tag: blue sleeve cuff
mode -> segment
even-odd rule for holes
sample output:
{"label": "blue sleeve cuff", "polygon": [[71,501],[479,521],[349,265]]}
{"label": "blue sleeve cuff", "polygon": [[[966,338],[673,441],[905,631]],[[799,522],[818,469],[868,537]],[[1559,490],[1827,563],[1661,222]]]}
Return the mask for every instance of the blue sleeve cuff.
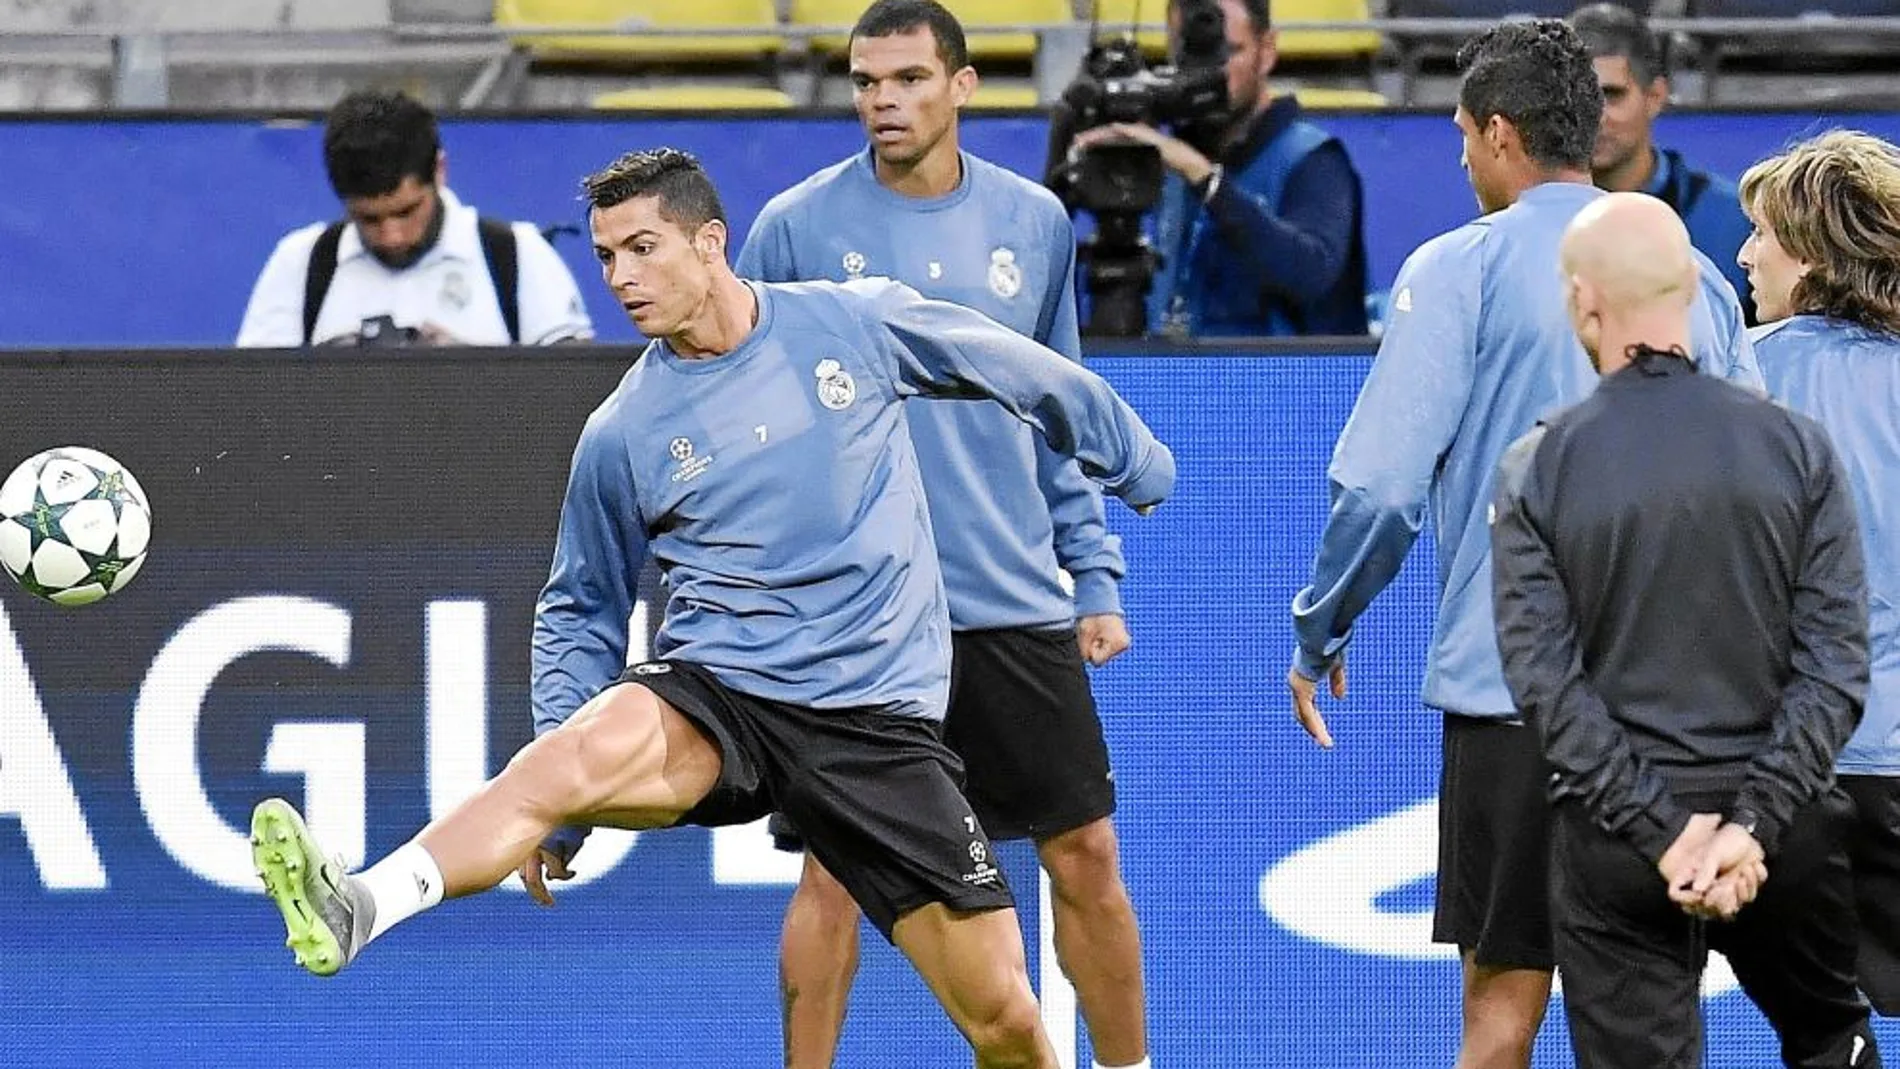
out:
{"label": "blue sleeve cuff", "polygon": [[584,827],[568,825],[560,827],[548,835],[541,844],[541,848],[558,857],[564,865],[571,865],[572,859],[578,852],[591,829]]}
{"label": "blue sleeve cuff", "polygon": [[1318,681],[1326,676],[1338,659],[1338,652],[1318,658],[1302,647],[1296,647],[1292,668],[1309,680]]}
{"label": "blue sleeve cuff", "polygon": [[1176,478],[1176,466],[1171,451],[1164,445],[1157,443],[1143,460],[1140,469],[1123,485],[1114,491],[1130,506],[1138,510],[1150,509],[1164,500],[1173,492]]}
{"label": "blue sleeve cuff", "polygon": [[1075,613],[1078,618],[1101,615],[1122,615],[1118,581],[1111,572],[1105,569],[1090,569],[1070,574],[1074,584]]}
{"label": "blue sleeve cuff", "polygon": [[1309,615],[1313,609],[1309,599],[1313,589],[1309,587],[1297,593],[1292,604],[1293,629],[1297,640],[1292,667],[1306,678],[1317,681],[1325,676],[1340,658],[1350,639],[1350,627],[1346,634],[1327,640],[1318,654],[1309,649],[1310,633],[1316,628]]}

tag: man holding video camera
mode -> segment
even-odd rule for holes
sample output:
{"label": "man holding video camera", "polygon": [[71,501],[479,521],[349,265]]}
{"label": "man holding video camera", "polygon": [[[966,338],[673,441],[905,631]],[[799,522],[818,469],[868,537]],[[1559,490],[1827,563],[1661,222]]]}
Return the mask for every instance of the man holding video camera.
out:
{"label": "man holding video camera", "polygon": [[1169,0],[1170,50],[1184,69],[1183,36],[1191,21],[1218,14],[1224,24],[1227,118],[1212,155],[1147,123],[1111,122],[1082,131],[1073,141],[1069,157],[1096,146],[1134,142],[1157,148],[1168,175],[1154,221],[1155,248],[1162,258],[1147,297],[1146,332],[1188,336],[1358,335],[1366,332],[1362,185],[1341,142],[1305,119],[1293,97],[1272,97],[1267,82],[1278,56],[1267,0]]}
{"label": "man holding video camera", "polygon": [[594,332],[575,281],[557,253],[534,225],[486,218],[456,198],[446,185],[446,160],[432,111],[400,91],[364,90],[346,95],[328,114],[323,139],[325,170],[346,218],[299,228],[280,241],[255,284],[236,342],[239,347],[463,345],[536,345],[592,339]]}

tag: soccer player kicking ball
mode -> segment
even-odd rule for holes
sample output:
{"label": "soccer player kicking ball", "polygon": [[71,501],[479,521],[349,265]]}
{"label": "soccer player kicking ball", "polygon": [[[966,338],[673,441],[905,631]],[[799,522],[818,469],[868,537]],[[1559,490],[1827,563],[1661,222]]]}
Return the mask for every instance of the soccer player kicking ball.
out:
{"label": "soccer player kicking ball", "polygon": [[[1116,586],[1124,570],[1118,538],[1107,531],[1100,489],[998,404],[921,401],[907,407],[946,588],[952,634],[952,688],[943,737],[968,770],[965,791],[983,827],[997,840],[1031,839],[1050,881],[1055,955],[1073,985],[1097,1066],[1148,1069],[1140,936],[1134,908],[1121,876],[1109,754],[1084,663],[1102,665],[1129,647]],[[958,109],[976,86],[962,27],[936,0],[877,0],[863,12],[848,41],[855,103],[870,145],[781,193],[760,213],[737,260],[741,275],[775,282],[880,275],[977,310],[1075,360],[1082,358],[1074,289],[1075,238],[1069,217],[1053,193],[959,148]],[[836,1053],[858,957],[860,910],[839,882],[809,853],[782,927],[781,974],[786,1069],[829,1069]],[[775,842],[792,849],[796,830],[774,820]],[[1073,597],[1058,582],[1064,570],[1073,577]]]}
{"label": "soccer player kicking ball", "polygon": [[[605,279],[642,333],[655,340],[581,432],[550,575],[533,632],[537,739],[469,800],[360,876],[329,863],[288,804],[266,800],[253,815],[254,856],[302,965],[321,975],[338,971],[392,925],[444,899],[488,890],[514,870],[545,900],[544,874],[563,875],[579,842],[564,826],[660,827],[746,823],[781,810],[884,935],[906,954],[987,1067],[1057,1065],[1031,990],[1014,904],[983,829],[956,786],[956,760],[937,734],[948,692],[949,621],[903,399],[923,393],[995,399],[1138,510],[1154,506],[1173,488],[1173,457],[1102,379],[979,314],[885,281],[772,285],[743,282],[727,267],[725,218],[713,183],[690,155],[664,149],[628,155],[586,180],[594,241]],[[623,669],[637,571],[649,551],[664,566],[671,594],[652,660]]]}

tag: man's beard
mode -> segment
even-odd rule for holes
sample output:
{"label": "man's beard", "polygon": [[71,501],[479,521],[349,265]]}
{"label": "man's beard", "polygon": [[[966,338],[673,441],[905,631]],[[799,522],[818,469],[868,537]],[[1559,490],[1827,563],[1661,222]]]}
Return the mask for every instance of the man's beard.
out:
{"label": "man's beard", "polygon": [[1260,106],[1264,91],[1256,84],[1244,99],[1230,99],[1228,105],[1229,116],[1226,129],[1221,139],[1223,148],[1235,146],[1246,140],[1263,111]]}
{"label": "man's beard", "polygon": [[414,265],[434,247],[440,239],[446,212],[438,194],[435,200],[430,221],[420,240],[412,246],[399,252],[391,252],[372,247],[368,250],[381,264],[392,270],[402,270]]}

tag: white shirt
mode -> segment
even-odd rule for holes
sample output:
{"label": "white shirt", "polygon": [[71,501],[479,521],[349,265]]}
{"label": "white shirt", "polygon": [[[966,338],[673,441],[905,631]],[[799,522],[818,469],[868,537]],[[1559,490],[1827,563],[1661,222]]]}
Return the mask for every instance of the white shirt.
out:
{"label": "white shirt", "polygon": [[[430,322],[466,344],[502,346],[512,344],[481,246],[477,212],[444,187],[438,190],[445,215],[438,241],[417,263],[397,270],[385,266],[364,246],[355,226],[345,226],[338,247],[337,268],[311,336],[316,343],[357,333],[364,319],[388,314],[399,327],[419,328]],[[538,345],[573,339],[591,339],[595,334],[574,278],[548,242],[531,223],[512,223],[517,245],[519,323],[522,344]],[[315,223],[286,235],[279,243],[256,281],[236,342],[239,347],[302,347],[304,293],[312,251],[327,223]]]}

